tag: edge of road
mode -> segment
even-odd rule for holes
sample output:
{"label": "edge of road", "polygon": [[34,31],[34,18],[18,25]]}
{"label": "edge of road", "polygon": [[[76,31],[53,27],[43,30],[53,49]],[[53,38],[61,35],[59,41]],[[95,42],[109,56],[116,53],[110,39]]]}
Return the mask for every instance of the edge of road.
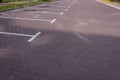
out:
{"label": "edge of road", "polygon": [[120,4],[119,4],[115,2],[110,2],[103,0],[94,0],[98,2],[106,5],[120,10]]}
{"label": "edge of road", "polygon": [[32,6],[39,5],[47,3],[49,3],[57,1],[58,0],[52,0],[54,1],[46,2],[39,3],[37,4],[27,5],[19,7],[7,9],[5,10],[0,10],[0,14],[1,16],[2,12],[13,10],[19,9]]}

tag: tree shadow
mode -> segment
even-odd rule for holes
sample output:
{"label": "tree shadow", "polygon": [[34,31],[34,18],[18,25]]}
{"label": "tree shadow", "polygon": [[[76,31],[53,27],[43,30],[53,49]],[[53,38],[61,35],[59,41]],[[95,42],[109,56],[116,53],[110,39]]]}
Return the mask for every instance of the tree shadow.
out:
{"label": "tree shadow", "polygon": [[[2,41],[0,38],[0,42],[3,46],[0,45],[1,49],[6,48],[11,50],[8,50],[0,51],[1,55],[0,56],[0,79],[3,80],[119,80],[120,78],[120,66],[119,62],[120,60],[120,37],[116,36],[102,35],[97,34],[85,35],[81,33],[65,32],[53,30],[41,29],[44,33],[37,38],[33,42],[29,43],[17,37],[11,38],[11,39],[7,37],[2,37]],[[24,29],[24,31],[33,32],[37,30],[32,29],[22,28],[19,26],[16,27],[20,30]],[[8,29],[7,26],[4,28]],[[15,25],[14,27],[11,28],[15,28]]]}

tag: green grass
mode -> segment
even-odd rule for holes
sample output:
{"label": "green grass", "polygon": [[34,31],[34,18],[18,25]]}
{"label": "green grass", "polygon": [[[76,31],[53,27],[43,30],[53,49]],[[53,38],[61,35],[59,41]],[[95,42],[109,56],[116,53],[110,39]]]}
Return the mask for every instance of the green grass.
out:
{"label": "green grass", "polygon": [[[18,2],[23,1],[30,1],[28,0],[2,0],[3,3],[13,2],[13,1],[17,2],[20,1]],[[42,1],[46,1],[46,2],[50,1],[54,1],[52,0],[40,0]]]}
{"label": "green grass", "polygon": [[110,2],[110,0],[103,0],[106,2]]}
{"label": "green grass", "polygon": [[[111,2],[111,0],[103,0],[106,2]],[[120,4],[120,2],[113,2],[116,3]]]}
{"label": "green grass", "polygon": [[[27,3],[26,1],[26,3],[16,4],[8,4],[4,6],[0,6],[0,11],[10,10],[13,9],[20,8],[26,6],[30,6],[39,4],[44,3],[49,1],[37,1],[35,2],[31,2]],[[54,0],[50,0],[52,1]]]}
{"label": "green grass", "polygon": [[[7,3],[13,1],[13,0],[2,0],[3,3]],[[14,0],[16,1],[26,1],[24,0]]]}

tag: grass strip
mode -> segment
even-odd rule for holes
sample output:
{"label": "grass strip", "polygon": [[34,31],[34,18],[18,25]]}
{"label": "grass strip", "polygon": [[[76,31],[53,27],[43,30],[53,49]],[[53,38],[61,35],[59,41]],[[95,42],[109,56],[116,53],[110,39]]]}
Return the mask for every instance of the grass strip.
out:
{"label": "grass strip", "polygon": [[106,2],[112,2],[109,0],[103,0]]}
{"label": "grass strip", "polygon": [[[106,2],[111,2],[111,0],[103,0]],[[120,4],[120,2],[113,2],[111,3],[116,3]]]}
{"label": "grass strip", "polygon": [[54,1],[56,0],[52,0],[50,1],[42,1],[30,2],[23,3],[17,4],[9,4],[2,6],[0,6],[0,11],[5,11],[14,9],[21,8],[23,7],[36,5],[49,2]]}

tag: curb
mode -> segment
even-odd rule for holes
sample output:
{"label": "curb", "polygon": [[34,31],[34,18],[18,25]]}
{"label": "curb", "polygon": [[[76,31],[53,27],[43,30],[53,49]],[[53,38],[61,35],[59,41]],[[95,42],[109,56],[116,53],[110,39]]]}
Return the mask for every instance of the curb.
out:
{"label": "curb", "polygon": [[120,10],[120,6],[118,6],[110,2],[108,3],[102,0],[94,0],[98,2],[106,5],[117,9]]}
{"label": "curb", "polygon": [[[47,3],[49,2],[43,2],[43,3],[30,5],[18,7],[19,8],[15,8],[4,10],[0,10],[0,12],[2,12],[13,10],[19,9],[32,6],[43,4]],[[0,14],[1,16],[1,13]]]}

